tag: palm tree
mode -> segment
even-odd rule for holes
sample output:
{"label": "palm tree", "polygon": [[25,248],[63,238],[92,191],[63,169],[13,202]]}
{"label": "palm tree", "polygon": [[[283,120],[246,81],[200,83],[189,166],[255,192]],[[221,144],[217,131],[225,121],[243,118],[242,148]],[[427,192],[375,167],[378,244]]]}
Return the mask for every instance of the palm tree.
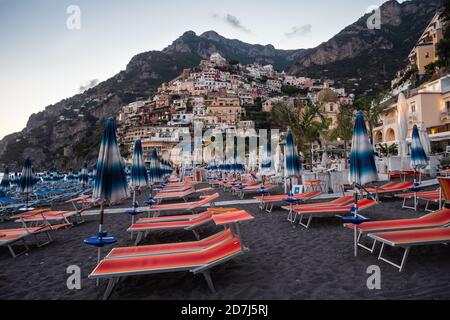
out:
{"label": "palm tree", "polygon": [[366,120],[370,137],[373,142],[373,129],[376,127],[380,120],[380,117],[386,109],[385,105],[381,103],[387,93],[382,92],[375,97],[363,96],[359,97],[355,102],[354,105],[357,111],[362,111]]}
{"label": "palm tree", "polygon": [[[306,151],[305,148],[307,145],[312,146],[316,142],[320,142],[321,135],[328,129],[331,123],[331,119],[327,118],[322,112],[321,106],[316,104],[308,103],[300,107],[291,106],[284,102],[277,102],[273,107],[270,117],[273,125],[279,128],[285,129],[289,127],[297,138],[296,142],[298,150]],[[313,156],[311,150],[311,161],[312,163]]]}
{"label": "palm tree", "polygon": [[354,121],[354,107],[350,105],[341,105],[339,112],[336,119],[336,128],[332,130],[331,135],[330,135],[333,140],[342,139],[344,143],[344,153],[345,169],[349,168],[347,162],[348,159],[347,154],[348,142],[352,140]]}

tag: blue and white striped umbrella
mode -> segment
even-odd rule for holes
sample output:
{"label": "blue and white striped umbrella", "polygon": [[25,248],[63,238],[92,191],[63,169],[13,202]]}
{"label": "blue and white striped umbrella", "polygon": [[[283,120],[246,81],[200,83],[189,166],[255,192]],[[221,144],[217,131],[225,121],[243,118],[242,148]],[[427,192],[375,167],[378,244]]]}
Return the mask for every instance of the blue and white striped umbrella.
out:
{"label": "blue and white striped umbrella", "polygon": [[147,187],[149,182],[148,176],[143,159],[142,144],[139,138],[135,143],[132,163],[131,174],[131,185],[133,188],[142,187]]}
{"label": "blue and white striped umbrella", "polygon": [[[112,204],[116,203],[128,198],[127,180],[124,172],[124,168],[116,138],[116,129],[114,121],[111,119],[107,121],[103,137],[101,143],[97,165],[95,182],[93,192],[93,199],[102,203],[102,204],[106,202]],[[101,218],[101,224],[103,222]]]}
{"label": "blue and white striped umbrella", "polygon": [[414,125],[413,128],[412,136],[411,155],[411,167],[417,169],[421,168],[425,168],[428,164],[428,160],[427,156],[420,139],[420,134],[417,125]]}
{"label": "blue and white striped umbrella", "polygon": [[371,182],[378,181],[378,176],[377,169],[375,164],[374,151],[368,135],[364,119],[362,112],[358,112],[356,116],[355,124],[353,133],[351,154],[350,159],[350,165],[349,182],[355,184],[362,186]]}
{"label": "blue and white striped umbrella", "polygon": [[88,184],[89,178],[88,165],[87,161],[84,161],[83,164],[81,171],[80,178],[80,182],[84,185]]}
{"label": "blue and white striped umbrella", "polygon": [[264,148],[263,157],[261,162],[260,169],[261,174],[266,174],[270,172],[272,167],[272,160],[271,143],[272,142],[268,141]]}
{"label": "blue and white striped umbrella", "polygon": [[36,183],[36,179],[34,176],[30,158],[27,158],[24,163],[24,165],[21,176],[19,182],[19,189],[21,193],[23,193],[28,194],[33,192],[33,188]]}
{"label": "blue and white striped umbrella", "polygon": [[10,189],[11,184],[10,183],[10,176],[8,167],[5,167],[3,176],[2,180],[0,184],[0,190],[6,191]]}
{"label": "blue and white striped umbrella", "polygon": [[236,148],[234,151],[234,156],[233,163],[232,167],[234,172],[237,173],[241,173],[245,172],[245,167],[241,162],[237,155],[238,151]]}
{"label": "blue and white striped umbrella", "polygon": [[289,130],[287,134],[285,149],[284,158],[285,173],[285,177],[297,177],[301,175],[302,167],[300,159],[297,153],[297,149],[294,143],[293,133]]}
{"label": "blue and white striped umbrella", "polygon": [[153,148],[150,160],[150,165],[148,173],[149,173],[149,182],[154,184],[156,182],[161,182],[163,177],[161,168],[161,164],[157,154],[157,152],[156,148]]}

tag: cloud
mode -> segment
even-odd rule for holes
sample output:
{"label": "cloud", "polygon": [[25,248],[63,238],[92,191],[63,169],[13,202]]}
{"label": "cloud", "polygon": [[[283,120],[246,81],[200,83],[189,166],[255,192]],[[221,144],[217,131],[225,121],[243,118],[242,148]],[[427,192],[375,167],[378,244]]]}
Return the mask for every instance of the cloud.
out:
{"label": "cloud", "polygon": [[243,25],[239,19],[235,16],[230,14],[226,14],[226,15],[222,17],[222,16],[216,13],[217,14],[213,14],[213,18],[220,20],[226,23],[232,27],[246,33],[252,33],[252,31],[248,28]]}
{"label": "cloud", "polygon": [[79,89],[79,93],[82,93],[96,86],[100,81],[97,79],[91,79],[93,80],[89,80],[86,84],[80,85]]}
{"label": "cloud", "polygon": [[293,27],[290,32],[286,32],[285,35],[285,36],[289,38],[298,37],[304,36],[312,32],[312,25],[310,24],[305,24],[305,25],[298,27]]}

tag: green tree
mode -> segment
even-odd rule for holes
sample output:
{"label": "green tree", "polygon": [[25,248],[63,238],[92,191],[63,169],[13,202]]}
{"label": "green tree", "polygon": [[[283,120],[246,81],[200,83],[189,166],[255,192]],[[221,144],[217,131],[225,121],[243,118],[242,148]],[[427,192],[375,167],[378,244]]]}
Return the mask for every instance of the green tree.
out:
{"label": "green tree", "polygon": [[[302,150],[304,154],[308,154],[306,147],[311,146],[316,142],[320,143],[321,136],[329,127],[331,123],[331,119],[327,118],[322,112],[321,106],[316,104],[308,103],[300,107],[293,107],[284,102],[279,102],[274,105],[270,116],[272,124],[276,127],[283,129],[290,128],[296,138],[296,142],[298,150]],[[309,158],[312,160],[312,151]],[[310,151],[313,148],[309,148]]]}
{"label": "green tree", "polygon": [[330,135],[331,139],[336,140],[341,138],[344,143],[344,153],[345,167],[347,170],[347,154],[348,142],[352,140],[354,123],[354,114],[355,108],[351,105],[341,105],[340,110],[336,118],[336,128],[332,130]]}
{"label": "green tree", "polygon": [[368,128],[368,133],[373,142],[373,129],[379,124],[380,118],[387,107],[381,103],[386,94],[383,92],[374,97],[366,96],[362,96],[357,99],[354,104],[356,110],[363,112]]}

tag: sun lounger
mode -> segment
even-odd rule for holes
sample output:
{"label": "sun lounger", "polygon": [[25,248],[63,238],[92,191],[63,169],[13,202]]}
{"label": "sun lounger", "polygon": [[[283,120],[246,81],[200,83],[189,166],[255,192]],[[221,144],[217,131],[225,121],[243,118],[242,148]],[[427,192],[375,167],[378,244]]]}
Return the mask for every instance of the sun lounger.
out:
{"label": "sun lounger", "polygon": [[[446,227],[447,228],[439,228],[415,230],[369,234],[369,237],[378,242],[382,242],[382,246],[378,258],[383,261],[399,269],[399,273],[403,271],[409,254],[412,247],[439,244],[446,244],[450,243],[450,228]],[[405,249],[400,265],[382,256],[386,245],[396,248],[400,248]]]}
{"label": "sun lounger", "polygon": [[[361,241],[362,237],[369,234],[383,232],[399,231],[425,229],[437,228],[446,226],[450,224],[450,209],[443,209],[419,218],[411,219],[388,220],[384,221],[372,221],[363,223],[358,226],[358,245],[372,253],[375,251],[376,241],[373,242],[372,247],[368,247],[362,244]],[[348,228],[353,229],[355,225],[349,224],[343,225]]]}
{"label": "sun lounger", "polygon": [[[34,238],[37,246],[40,247],[50,243],[52,240],[50,233],[50,231],[65,228],[68,226],[64,224],[59,225],[43,225],[38,227],[28,228],[22,228],[8,229],[0,230],[0,246],[7,246],[13,258],[23,254],[29,251],[29,247],[26,241],[26,238],[30,237]],[[26,248],[22,252],[16,253],[12,247],[19,242]],[[47,240],[43,243],[39,243],[37,236],[41,234],[46,234]]]}
{"label": "sun lounger", "polygon": [[232,212],[237,211],[241,211],[240,209],[232,208],[210,208],[206,211],[201,213],[196,214],[182,215],[167,216],[163,216],[152,218],[141,218],[136,222],[139,223],[146,223],[159,222],[182,221],[191,220],[196,219],[206,214],[212,214],[212,215]]}
{"label": "sun lounger", "polygon": [[[260,209],[268,212],[271,213],[273,209],[274,204],[277,203],[282,203],[284,199],[288,198],[290,196],[288,195],[276,195],[272,196],[261,196],[255,197],[256,201],[260,201]],[[323,192],[320,191],[312,191],[312,192],[294,195],[293,198],[298,200],[301,201],[305,201],[313,199],[318,196]]]}
{"label": "sun lounger", "polygon": [[53,222],[62,222],[67,225],[73,226],[74,222],[77,224],[83,223],[84,221],[79,212],[75,211],[70,212],[68,211],[45,211],[47,212],[36,213],[32,215],[28,215],[20,217],[15,222],[21,223],[25,226],[33,227],[40,223],[46,222],[50,224]]}
{"label": "sun lounger", "polygon": [[205,188],[196,190],[193,188],[189,188],[188,190],[180,192],[160,192],[153,198],[159,203],[160,203],[165,200],[170,200],[181,199],[187,202],[188,198],[193,195],[196,194],[200,194],[204,195],[209,191],[214,190],[211,188]]}
{"label": "sun lounger", "polygon": [[[259,193],[262,187],[262,185],[261,184],[257,184],[255,185],[249,186],[242,188],[243,189],[238,188],[237,195],[238,195],[240,199],[244,199],[245,195],[251,193]],[[271,185],[264,185],[264,188],[266,191],[267,192],[275,188],[277,186]]]}
{"label": "sun lounger", "polygon": [[213,247],[233,238],[235,236],[230,229],[228,229],[202,240],[190,242],[184,242],[168,244],[160,244],[144,246],[139,246],[120,248],[114,248],[104,259],[113,259],[134,257],[143,256],[154,256],[158,255],[201,251]]}
{"label": "sun lounger", "polygon": [[[396,197],[404,199],[403,200],[402,208],[407,209],[412,209],[416,211],[418,206],[419,200],[423,200],[427,201],[426,210],[427,211],[431,212],[428,208],[429,204],[431,201],[435,202],[439,202],[440,199],[442,199],[441,194],[441,190],[439,189],[437,190],[417,192],[404,193],[395,195]],[[407,200],[412,200],[413,202],[413,206],[407,205]],[[427,198],[429,199],[431,200],[427,200]],[[439,206],[440,210],[441,206]]]}
{"label": "sun lounger", "polygon": [[[297,217],[299,217],[299,225],[309,229],[313,217],[318,217],[331,214],[349,214],[353,208],[355,204],[349,204],[342,206],[329,206],[317,207],[297,208],[289,212],[288,221],[295,223]],[[367,199],[363,199],[358,202],[358,210],[361,211],[365,210],[379,203],[375,200]],[[305,216],[307,217],[307,223],[302,223]]]}
{"label": "sun lounger", "polygon": [[[293,206],[292,210],[296,209],[317,208],[325,207],[330,206],[343,206],[348,205],[352,203],[354,203],[354,196],[346,196],[327,202],[316,203],[306,204],[301,204]],[[282,209],[289,210],[291,210],[291,206],[283,206]]]}
{"label": "sun lounger", "polygon": [[[171,220],[158,222],[141,220],[131,226],[127,231],[133,234],[137,233],[135,245],[139,244],[143,238],[147,236],[150,232],[159,231],[181,230],[192,231],[197,239],[200,239],[197,229],[202,226],[206,225],[210,223],[214,223],[219,226],[230,227],[231,225],[235,225],[242,222],[251,220],[255,218],[242,209],[238,211],[231,211],[214,215],[211,213],[207,212],[197,215],[193,218],[186,220]],[[239,234],[239,230],[235,231]]]}
{"label": "sun lounger", "polygon": [[161,204],[150,207],[148,210],[149,213],[153,212],[157,217],[160,212],[167,211],[190,211],[194,213],[195,210],[205,205],[210,204],[213,206],[213,201],[218,198],[220,194],[216,193],[206,197],[198,201],[194,202],[169,204],[165,204],[161,205]]}
{"label": "sun lounger", "polygon": [[370,193],[376,194],[375,195],[378,202],[380,195],[386,196],[386,195],[399,193],[401,192],[405,192],[414,187],[414,183],[412,182],[403,182],[401,183],[396,183],[392,185],[390,184],[377,188],[367,188],[366,190]]}
{"label": "sun lounger", "polygon": [[121,277],[135,276],[167,272],[171,272],[188,271],[194,274],[203,274],[207,282],[210,289],[215,293],[215,290],[209,270],[213,267],[224,263],[244,253],[238,238],[232,238],[208,249],[200,251],[189,252],[173,254],[166,254],[154,256],[143,256],[115,259],[106,259],[101,261],[89,276],[90,279],[110,279],[103,299],[107,299],[115,286]]}

